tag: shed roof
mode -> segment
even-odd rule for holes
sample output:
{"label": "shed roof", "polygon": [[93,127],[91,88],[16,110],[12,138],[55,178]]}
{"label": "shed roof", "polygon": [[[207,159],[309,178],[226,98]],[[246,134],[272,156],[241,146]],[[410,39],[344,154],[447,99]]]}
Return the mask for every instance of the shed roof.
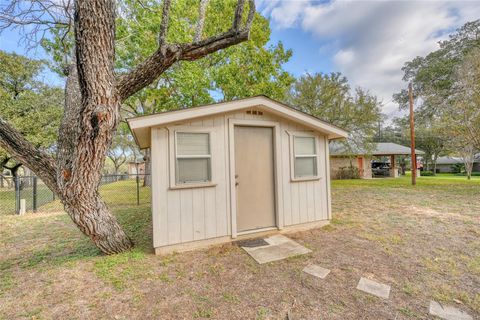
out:
{"label": "shed roof", "polygon": [[188,120],[210,116],[255,107],[261,110],[266,111],[279,116],[301,124],[314,130],[325,134],[330,139],[346,138],[349,133],[345,130],[327,122],[263,95],[253,97],[201,106],[137,117],[127,119],[128,124],[140,148],[148,148],[150,145],[150,128],[157,126],[164,126]]}
{"label": "shed roof", "polygon": [[[374,143],[374,149],[370,152],[361,148],[353,148],[356,150],[350,151],[346,150],[345,145],[338,143],[330,143],[330,155],[338,156],[343,155],[361,155],[370,154],[376,156],[401,155],[407,155],[411,154],[411,148],[407,147],[395,143],[385,142]],[[424,153],[422,150],[415,149],[417,155],[423,155]]]}

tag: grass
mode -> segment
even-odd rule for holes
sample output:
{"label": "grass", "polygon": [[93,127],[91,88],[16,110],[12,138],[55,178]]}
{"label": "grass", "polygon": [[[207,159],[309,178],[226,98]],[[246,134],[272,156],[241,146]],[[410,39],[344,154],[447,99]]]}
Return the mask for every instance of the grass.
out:
{"label": "grass", "polygon": [[[136,183],[135,179],[130,179],[104,185],[100,187],[100,191],[107,201],[110,207],[129,207],[137,204]],[[37,187],[37,208],[38,212],[55,212],[62,211],[63,207],[59,200],[54,200],[53,194],[43,183],[39,183]],[[7,189],[0,189],[0,215],[11,215],[15,213],[15,192],[13,188]],[[21,199],[25,199],[27,211],[31,211],[33,207],[33,191],[31,186],[23,189],[20,194]],[[149,203],[150,196],[148,192],[145,192],[146,188],[140,187],[140,191],[139,203],[144,204]],[[144,183],[141,181],[140,186]]]}
{"label": "grass", "polygon": [[[333,217],[331,224],[323,228],[291,235],[300,243],[313,250],[311,254],[259,266],[239,248],[231,244],[190,252],[159,257],[152,254],[151,218],[148,189],[141,188],[141,206],[136,206],[135,181],[122,181],[101,187],[101,192],[126,231],[136,244],[135,250],[114,256],[103,256],[77,229],[66,214],[59,212],[46,212],[21,216],[0,214],[0,319],[100,318],[191,319],[283,319],[289,311],[294,318],[350,319],[365,317],[366,313],[374,315],[376,319],[406,319],[425,318],[429,301],[435,299],[442,303],[454,305],[468,312],[475,318],[480,316],[480,207],[480,180],[476,177],[469,182],[462,176],[440,175],[436,177],[420,177],[416,187],[410,186],[410,178],[336,181],[332,182]],[[391,299],[379,301],[354,289],[361,275],[392,285]],[[319,280],[300,272],[309,263],[319,264],[332,270],[327,279]]]}

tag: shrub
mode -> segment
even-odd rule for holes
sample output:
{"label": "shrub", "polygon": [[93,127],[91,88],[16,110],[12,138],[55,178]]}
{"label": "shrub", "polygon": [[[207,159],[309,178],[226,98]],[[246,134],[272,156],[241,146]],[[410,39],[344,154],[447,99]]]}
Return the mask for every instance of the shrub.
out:
{"label": "shrub", "polygon": [[360,173],[358,168],[351,166],[347,167],[340,167],[336,174],[336,178],[339,179],[359,179],[360,177]]}
{"label": "shrub", "polygon": [[451,168],[453,173],[460,173],[465,171],[465,165],[462,163],[457,163],[451,166]]}
{"label": "shrub", "polygon": [[434,176],[435,174],[431,171],[421,171],[421,176]]}

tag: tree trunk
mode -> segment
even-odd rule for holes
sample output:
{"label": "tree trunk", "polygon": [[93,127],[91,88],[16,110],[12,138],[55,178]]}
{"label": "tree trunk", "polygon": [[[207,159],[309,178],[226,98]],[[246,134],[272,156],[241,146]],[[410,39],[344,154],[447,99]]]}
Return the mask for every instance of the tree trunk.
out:
{"label": "tree trunk", "polygon": [[75,197],[70,197],[64,201],[65,208],[72,220],[80,229],[83,233],[89,236],[97,247],[105,254],[111,254],[126,251],[132,247],[133,243],[124,232],[114,216],[110,212],[107,206],[100,197],[97,190],[81,200]]}
{"label": "tree trunk", "polygon": [[149,148],[145,150],[145,154],[144,158],[145,162],[144,181],[143,186],[146,187],[150,187],[151,185],[151,152],[150,148]]}
{"label": "tree trunk", "polygon": [[[62,123],[61,130],[69,128],[62,142],[62,151],[57,160],[60,166],[60,172],[57,171],[58,182],[62,201],[68,214],[81,231],[92,239],[96,246],[106,254],[119,253],[131,248],[133,243],[123,230],[98,194],[98,187],[101,180],[101,174],[107,152],[110,148],[119,120],[120,99],[115,89],[116,79],[114,69],[115,0],[85,0],[76,2],[75,13],[76,67],[72,73],[71,83],[67,82],[66,108],[71,108]],[[69,93],[69,83],[72,89]]]}

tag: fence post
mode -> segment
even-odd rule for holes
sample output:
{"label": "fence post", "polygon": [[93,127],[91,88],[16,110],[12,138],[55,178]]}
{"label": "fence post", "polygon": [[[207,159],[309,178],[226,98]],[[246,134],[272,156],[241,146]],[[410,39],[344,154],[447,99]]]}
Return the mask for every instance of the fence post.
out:
{"label": "fence post", "polygon": [[137,171],[136,180],[137,196],[137,205],[141,204],[140,203],[139,196],[139,175]]}
{"label": "fence post", "polygon": [[33,205],[32,203],[33,209],[34,214],[37,210],[37,177],[35,176],[32,177],[32,181],[33,187],[32,185],[33,199]]}
{"label": "fence post", "polygon": [[20,214],[20,181],[18,176],[14,176],[12,180],[14,181],[15,193],[15,208],[16,214]]}

